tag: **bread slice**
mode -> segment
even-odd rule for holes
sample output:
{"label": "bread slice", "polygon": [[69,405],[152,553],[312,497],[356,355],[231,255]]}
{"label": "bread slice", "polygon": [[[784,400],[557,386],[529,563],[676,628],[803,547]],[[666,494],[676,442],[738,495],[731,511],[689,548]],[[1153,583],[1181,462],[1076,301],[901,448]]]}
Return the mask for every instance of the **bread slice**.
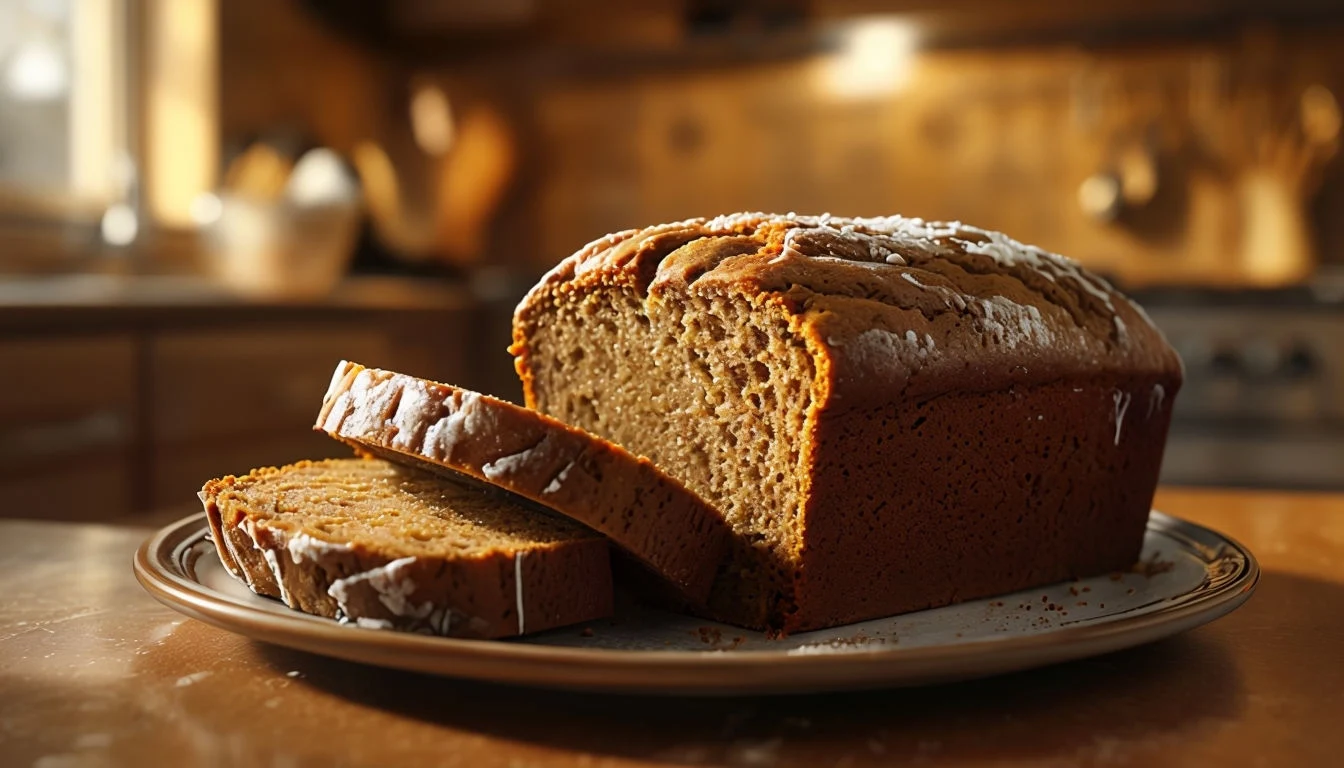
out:
{"label": "bread slice", "polygon": [[705,600],[725,553],[730,529],[718,514],[697,496],[648,462],[609,442],[538,413],[476,392],[343,361],[336,369],[315,428],[371,454],[441,472],[466,475],[542,504],[603,534],[679,589],[682,596],[695,603]]}
{"label": "bread slice", "polygon": [[1130,566],[1139,553],[1181,370],[1179,358],[1139,308],[1075,262],[984,229],[916,219],[740,214],[626,231],[599,239],[555,267],[515,311],[513,350],[528,406],[642,454],[719,509],[736,532],[732,564],[710,599],[716,614],[735,623],[796,631],[914,610]]}
{"label": "bread slice", "polygon": [[604,538],[569,520],[479,489],[374,458],[301,462],[281,468],[258,469],[243,477],[229,476],[206,483],[201,494],[219,556],[228,570],[258,594],[276,598],[305,613],[357,622],[361,626],[398,629],[458,637],[491,638],[522,634],[611,615],[613,598],[608,548]]}

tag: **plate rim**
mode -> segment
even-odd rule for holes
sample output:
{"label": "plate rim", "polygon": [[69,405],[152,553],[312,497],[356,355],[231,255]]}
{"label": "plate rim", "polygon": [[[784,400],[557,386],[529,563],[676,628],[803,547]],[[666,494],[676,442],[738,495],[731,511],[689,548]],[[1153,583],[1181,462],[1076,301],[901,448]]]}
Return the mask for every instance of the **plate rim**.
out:
{"label": "plate rim", "polygon": [[[181,572],[179,554],[183,546],[193,546],[208,529],[204,512],[192,514],[156,530],[136,551],[133,564],[136,579],[158,601],[179,612],[245,637],[352,661],[451,676],[556,687],[629,692],[671,685],[666,693],[767,692],[836,690],[919,684],[993,674],[1074,659],[1138,645],[1199,626],[1233,611],[1251,597],[1262,572],[1254,555],[1239,541],[1208,527],[1152,509],[1146,529],[1180,537],[1190,549],[1208,548],[1200,539],[1210,539],[1239,556],[1239,568],[1230,577],[1170,606],[1094,623],[1088,622],[1059,626],[1048,632],[915,647],[896,644],[865,647],[834,654],[789,655],[784,650],[643,650],[577,647],[428,636],[354,627],[295,611],[292,615],[259,610],[209,588]],[[606,675],[635,674],[638,680],[598,680],[574,682],[579,669],[600,665]],[[1002,659],[970,674],[956,674],[946,668],[956,662],[988,656]],[[913,673],[855,678],[856,671],[873,671],[875,666],[916,667]],[[418,661],[427,656],[456,661],[452,672]],[[752,674],[751,680],[733,680],[724,676],[729,671]],[[807,669],[806,679],[784,681],[801,669]],[[810,678],[836,678],[835,684],[808,682]],[[677,673],[695,673],[696,680],[677,680]],[[555,665],[548,675],[538,668]],[[480,670],[470,668],[473,663],[488,666]],[[1048,658],[1030,660],[1045,651]]]}

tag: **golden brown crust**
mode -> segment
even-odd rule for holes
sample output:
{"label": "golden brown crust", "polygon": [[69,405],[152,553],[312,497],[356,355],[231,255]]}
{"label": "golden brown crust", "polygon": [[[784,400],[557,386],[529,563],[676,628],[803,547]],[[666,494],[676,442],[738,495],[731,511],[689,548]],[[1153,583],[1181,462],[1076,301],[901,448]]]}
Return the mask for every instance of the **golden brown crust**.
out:
{"label": "golden brown crust", "polygon": [[262,468],[242,477],[229,476],[208,482],[200,493],[217,551],[226,568],[258,594],[275,598],[304,613],[350,621],[366,627],[388,628],[458,637],[493,638],[532,632],[611,615],[612,586],[606,541],[592,534],[470,556],[447,551],[433,556],[402,549],[384,542],[354,538],[344,541],[303,522],[303,511],[275,514],[280,501],[270,481],[280,481],[309,468],[322,468],[337,476],[359,474],[363,468],[387,464],[379,460],[352,459],[297,463],[283,468]]}
{"label": "golden brown crust", "polygon": [[[957,223],[926,222],[902,217],[854,218],[738,214],[625,231],[595,241],[554,268],[518,307],[513,348],[526,390],[529,385],[524,334],[533,313],[544,313],[551,297],[605,285],[637,285],[650,301],[675,300],[678,295],[742,295],[759,302],[779,302],[796,320],[796,332],[807,338],[832,365],[836,384],[854,390],[853,396],[898,401],[908,396],[974,388],[989,392],[1006,386],[1044,383],[1065,375],[1119,371],[1162,373],[1179,379],[1180,360],[1139,308],[1101,279],[1069,259],[1017,242],[1003,235]],[[876,358],[888,369],[873,371]]]}
{"label": "golden brown crust", "polygon": [[343,361],[337,368],[315,428],[374,455],[432,470],[460,473],[531,500],[602,533],[679,588],[692,601],[704,601],[716,574],[731,532],[721,517],[704,501],[648,462],[609,442],[531,410],[459,388]]}
{"label": "golden brown crust", "polygon": [[[799,440],[803,500],[797,512],[803,528],[791,588],[767,622],[793,631],[883,615],[1112,567],[1137,553],[1182,372],[1179,358],[1140,309],[1101,279],[1067,259],[975,227],[894,217],[865,219],[741,213],[622,232],[596,241],[556,266],[515,311],[513,353],[529,407],[547,408],[538,398],[531,342],[539,325],[555,321],[557,302],[600,301],[634,288],[650,315],[663,303],[718,297],[740,298],[770,315],[787,317],[788,334],[805,344],[814,362],[810,414]],[[744,607],[736,622],[753,623],[757,610]],[[921,430],[925,424],[942,424],[936,440]],[[998,536],[998,547],[983,548],[979,536]],[[983,551],[988,559],[972,564],[967,554]],[[1043,489],[1042,477],[1063,485]]]}

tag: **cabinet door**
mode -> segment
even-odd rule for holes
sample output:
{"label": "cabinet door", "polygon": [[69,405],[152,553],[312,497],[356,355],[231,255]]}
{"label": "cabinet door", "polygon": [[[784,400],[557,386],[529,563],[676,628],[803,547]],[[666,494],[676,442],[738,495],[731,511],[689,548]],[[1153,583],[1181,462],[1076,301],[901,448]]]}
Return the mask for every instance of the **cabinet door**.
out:
{"label": "cabinet door", "polygon": [[159,335],[152,343],[150,397],[152,401],[153,439],[159,447],[278,433],[301,434],[311,428],[336,365],[341,359],[360,360],[384,357],[388,343],[383,332],[332,325],[318,328],[287,328],[235,330],[217,330]]}
{"label": "cabinet door", "polygon": [[0,341],[0,485],[0,516],[58,519],[103,519],[124,516],[132,507],[133,466],[132,455],[137,429],[136,386],[136,343],[128,336],[52,336]]}
{"label": "cabinet door", "polygon": [[149,393],[152,415],[152,504],[157,508],[191,504],[204,481],[228,473],[240,474],[254,467],[350,453],[333,442],[310,433],[336,364],[343,359],[362,360],[385,359],[388,342],[383,331],[343,325],[330,326],[213,330],[163,334],[153,340]]}

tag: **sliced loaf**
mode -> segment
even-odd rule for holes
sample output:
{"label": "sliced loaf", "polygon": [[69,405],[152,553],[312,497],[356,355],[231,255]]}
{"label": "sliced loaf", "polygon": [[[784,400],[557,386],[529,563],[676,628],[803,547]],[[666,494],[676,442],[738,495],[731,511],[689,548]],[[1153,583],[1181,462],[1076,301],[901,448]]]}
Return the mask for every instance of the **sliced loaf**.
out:
{"label": "sliced loaf", "polygon": [[337,368],[315,427],[370,454],[432,470],[468,476],[540,503],[603,534],[678,588],[682,597],[701,603],[707,596],[726,551],[729,529],[720,515],[689,490],[648,462],[609,442],[531,410],[459,388],[343,361]]}
{"label": "sliced loaf", "polygon": [[740,624],[797,631],[897,613],[1128,567],[1140,550],[1181,370],[1177,355],[1138,307],[1075,262],[984,229],[914,219],[742,214],[625,231],[600,239],[561,263],[518,305],[512,347],[529,406],[646,456],[720,510],[736,532],[732,563],[710,599],[716,615]]}
{"label": "sliced loaf", "polygon": [[362,626],[408,630],[457,637],[490,638],[523,634],[610,615],[613,598],[608,548],[605,539],[572,522],[526,503],[374,458],[300,462],[280,469],[258,469],[243,477],[230,476],[208,482],[201,493],[219,556],[229,571],[256,592],[310,614],[352,621]]}

